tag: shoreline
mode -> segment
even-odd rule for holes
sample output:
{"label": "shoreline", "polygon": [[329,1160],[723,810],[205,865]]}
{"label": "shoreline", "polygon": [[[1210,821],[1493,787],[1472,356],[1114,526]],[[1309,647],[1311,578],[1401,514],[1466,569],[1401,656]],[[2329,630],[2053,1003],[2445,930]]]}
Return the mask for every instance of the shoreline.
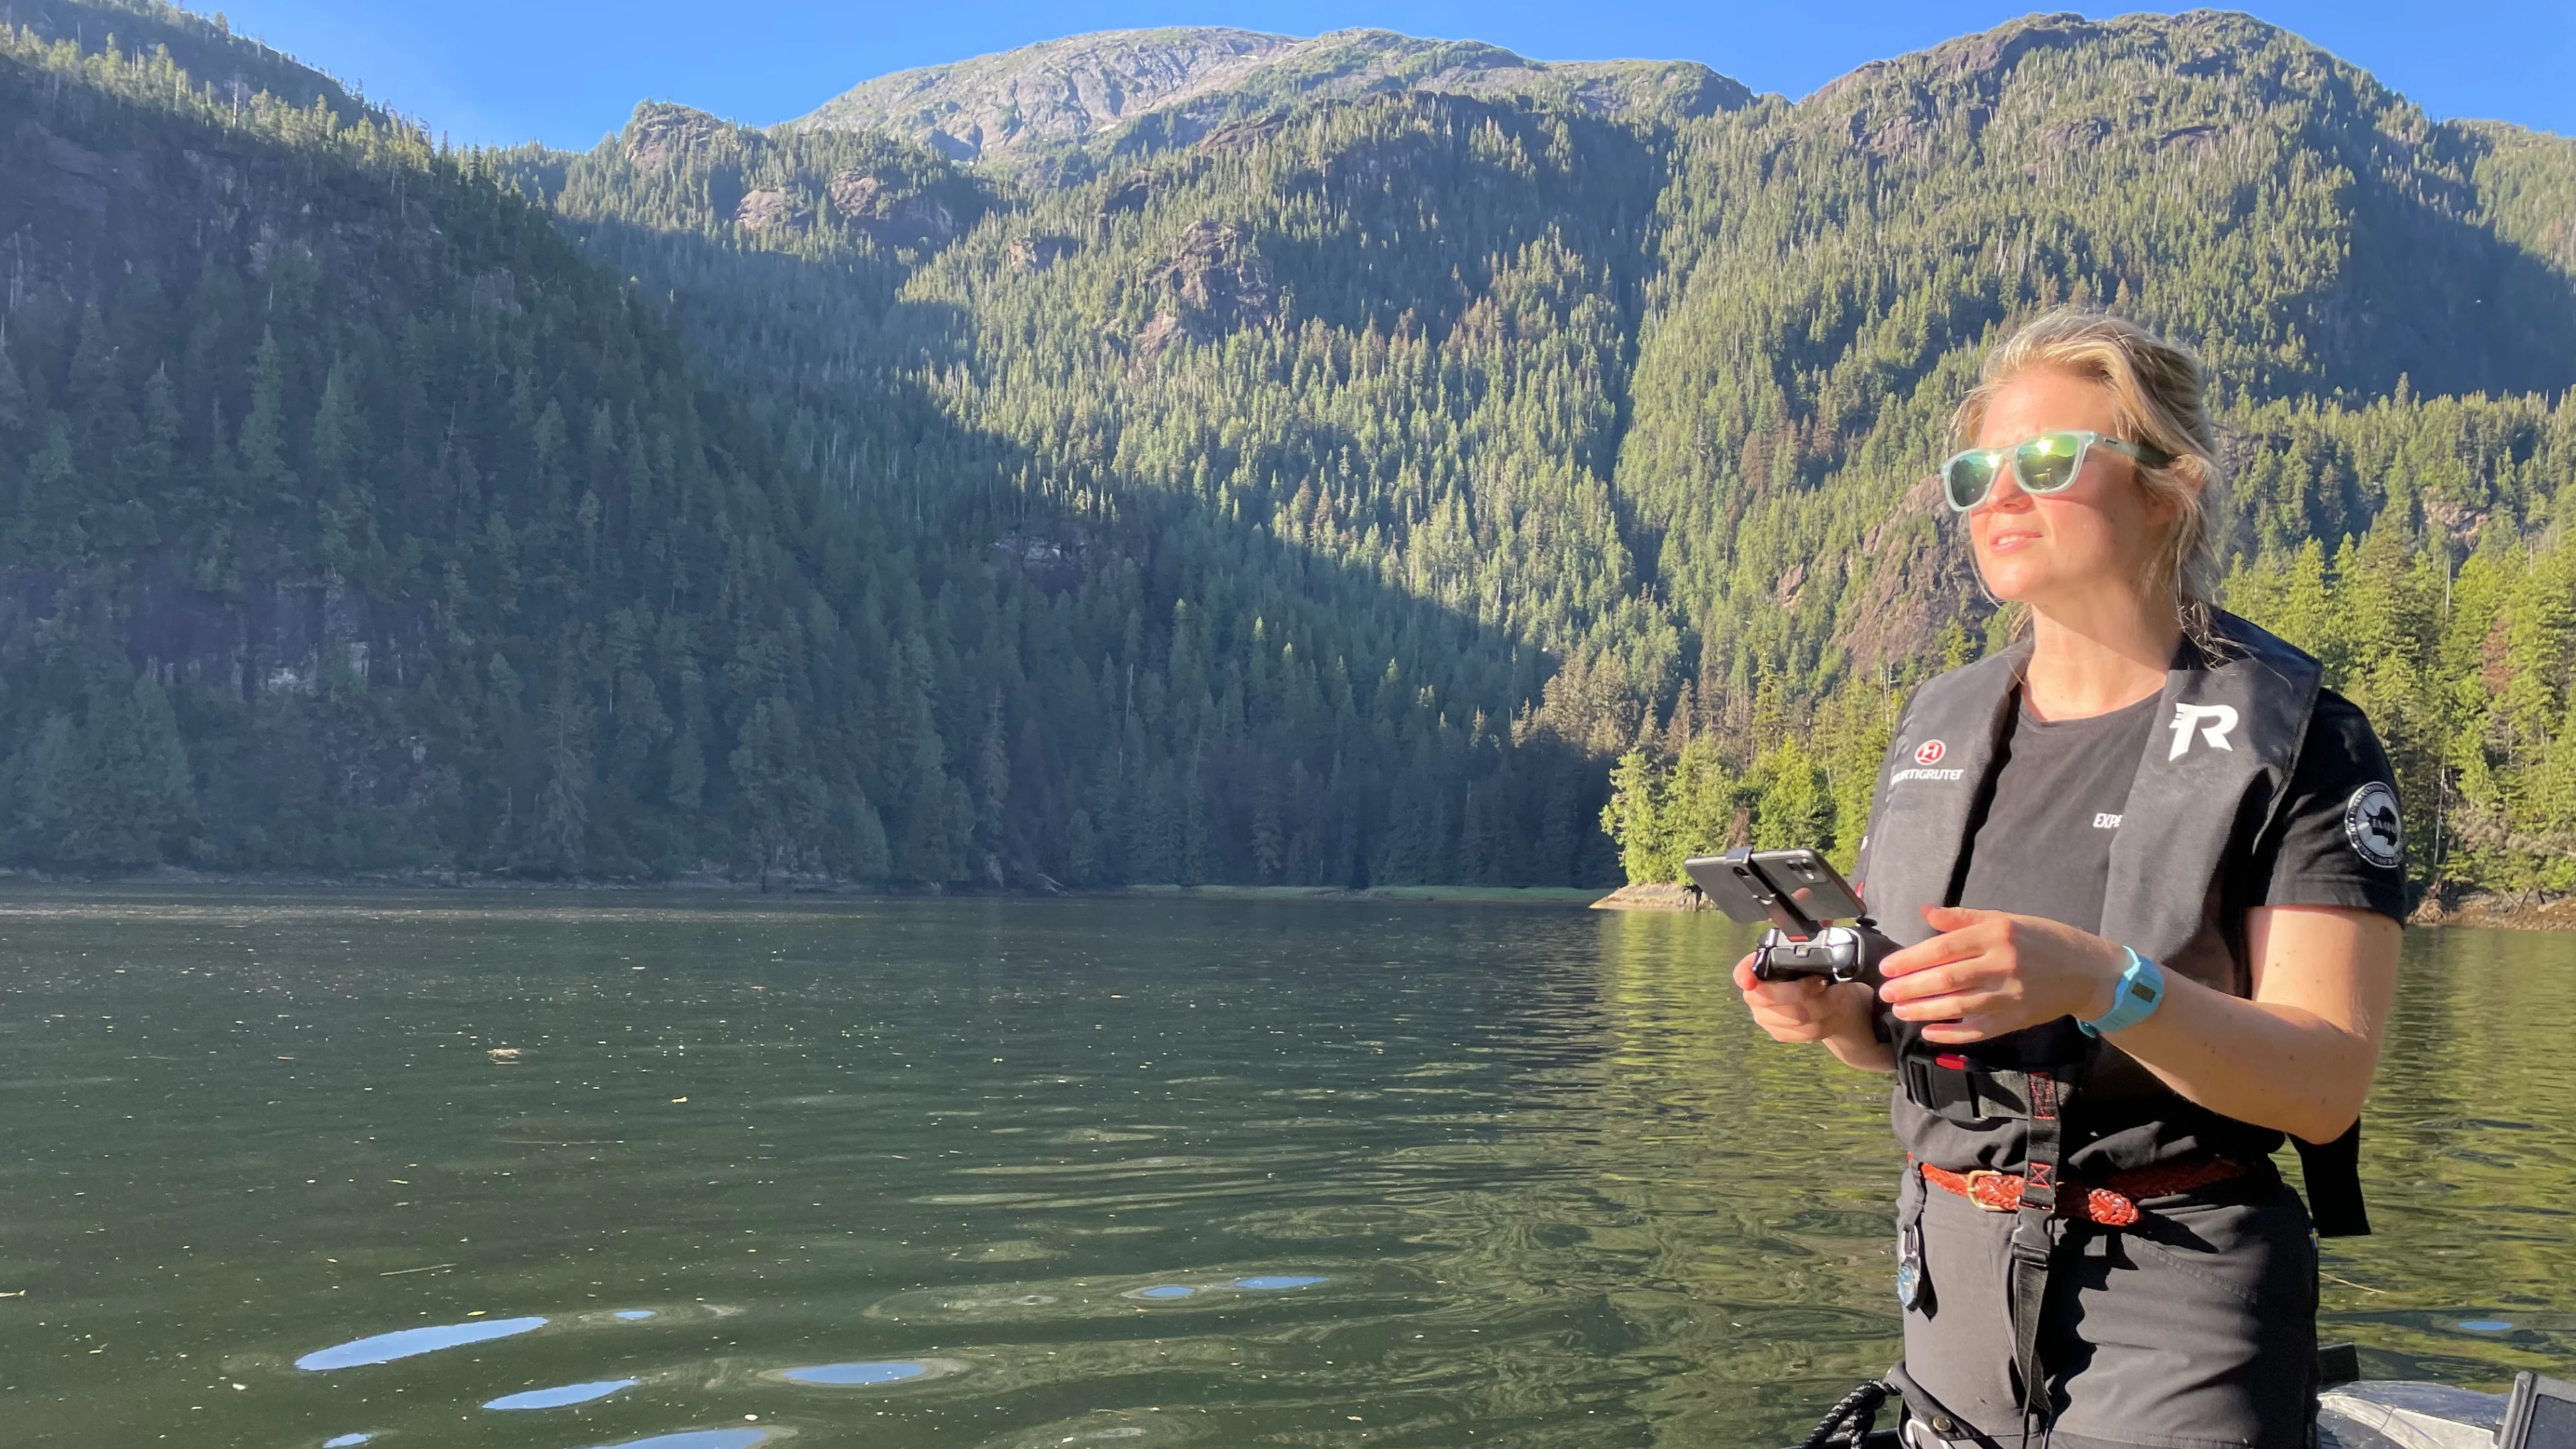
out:
{"label": "shoreline", "polygon": [[[2497,892],[2466,891],[2446,902],[2429,894],[2410,916],[2409,926],[2445,926],[2533,931],[2576,931],[2576,896],[2534,901]],[[1626,885],[1594,902],[1592,909],[1658,912],[1696,912],[1713,910],[1695,886],[1664,883]]]}
{"label": "shoreline", "polygon": [[2526,901],[2506,892],[2466,891],[2447,902],[2429,893],[2409,917],[2410,926],[2455,926],[2533,931],[2576,930],[2576,896]]}
{"label": "shoreline", "polygon": [[1702,912],[1714,909],[1695,885],[1667,883],[1634,883],[1622,887],[1594,902],[1591,909],[1657,912]]}
{"label": "shoreline", "polygon": [[[1146,899],[1533,906],[1658,913],[1695,913],[1713,910],[1694,885],[1643,883],[1616,888],[1431,885],[1367,887],[1148,884],[1096,889],[1033,890],[865,884],[799,877],[764,886],[705,871],[665,880],[541,880],[440,871],[396,871],[339,876],[293,873],[216,873],[167,866],[123,876],[59,876],[21,869],[0,869],[0,901],[14,894],[57,891],[360,892],[584,897],[685,896],[713,899],[980,899],[1015,901],[1142,898]],[[2428,894],[2409,917],[2409,926],[2576,932],[2576,895],[2534,900],[2502,892],[2471,890],[2443,898]]]}
{"label": "shoreline", "polygon": [[573,897],[686,896],[710,899],[994,900],[1023,902],[1133,898],[1364,903],[1470,904],[1566,907],[1589,905],[1605,895],[1604,888],[1564,887],[1400,886],[1368,887],[1147,884],[1098,889],[967,889],[846,882],[800,877],[765,884],[747,883],[708,870],[665,880],[545,880],[439,871],[395,871],[346,875],[204,872],[166,866],[125,875],[73,876],[0,868],[0,903],[16,894],[50,892],[218,892],[413,893],[425,895],[524,895]]}

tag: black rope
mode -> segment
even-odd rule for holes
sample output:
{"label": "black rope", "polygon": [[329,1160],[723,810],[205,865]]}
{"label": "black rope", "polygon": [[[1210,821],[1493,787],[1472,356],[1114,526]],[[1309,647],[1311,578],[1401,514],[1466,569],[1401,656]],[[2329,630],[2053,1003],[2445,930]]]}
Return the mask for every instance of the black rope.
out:
{"label": "black rope", "polygon": [[1872,1379],[1859,1385],[1831,1408],[1798,1449],[1824,1449],[1838,1441],[1857,1446],[1874,1425],[1878,1410],[1895,1391],[1893,1385]]}

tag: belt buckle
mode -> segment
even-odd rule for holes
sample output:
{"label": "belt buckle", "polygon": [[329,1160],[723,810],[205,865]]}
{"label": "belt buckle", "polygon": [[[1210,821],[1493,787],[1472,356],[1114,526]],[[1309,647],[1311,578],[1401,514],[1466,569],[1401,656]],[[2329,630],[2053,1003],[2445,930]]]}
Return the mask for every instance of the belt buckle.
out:
{"label": "belt buckle", "polygon": [[2017,1204],[2004,1201],[1999,1184],[2008,1180],[2018,1181],[2020,1174],[2001,1172],[1989,1169],[1975,1169],[1963,1175],[1968,1199],[1982,1210],[1990,1212],[2012,1212],[2017,1210]]}

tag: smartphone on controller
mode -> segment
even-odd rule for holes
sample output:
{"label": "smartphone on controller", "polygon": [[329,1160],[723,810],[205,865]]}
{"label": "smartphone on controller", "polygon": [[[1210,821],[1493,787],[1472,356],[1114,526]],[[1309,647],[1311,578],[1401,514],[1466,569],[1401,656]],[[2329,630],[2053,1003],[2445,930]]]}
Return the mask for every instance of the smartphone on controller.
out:
{"label": "smartphone on controller", "polygon": [[1760,851],[1738,848],[1718,857],[1697,857],[1685,861],[1685,869],[1706,897],[1730,918],[1746,924],[1770,924],[1792,936],[1809,936],[1820,923],[1864,916],[1868,910],[1855,891],[1820,852],[1806,848]]}
{"label": "smartphone on controller", "polygon": [[[1718,857],[1696,857],[1685,861],[1685,870],[1708,898],[1735,921],[1770,925],[1755,952],[1754,976],[1763,981],[1819,976],[1835,981],[1874,980],[1877,962],[1896,947],[1876,931],[1859,896],[1820,853],[1811,849],[1759,851],[1738,848]],[[1850,926],[1827,924],[1840,918],[1854,921]]]}

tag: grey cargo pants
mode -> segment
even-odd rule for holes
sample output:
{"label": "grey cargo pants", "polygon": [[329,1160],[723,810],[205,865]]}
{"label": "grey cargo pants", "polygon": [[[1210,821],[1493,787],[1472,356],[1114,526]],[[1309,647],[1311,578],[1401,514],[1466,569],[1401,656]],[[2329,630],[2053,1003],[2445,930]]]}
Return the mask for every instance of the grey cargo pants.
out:
{"label": "grey cargo pants", "polygon": [[[2300,1197],[2267,1167],[2183,1201],[2148,1200],[2144,1220],[2124,1230],[2064,1221],[2041,1339],[2056,1411],[2050,1449],[2306,1449],[2313,1410],[2318,1258]],[[2009,1314],[2009,1239],[2015,1219],[1922,1184],[1907,1172],[1901,1213],[1921,1212],[1923,1266],[1932,1288],[1924,1310],[1905,1313],[1906,1370],[1961,1423],[1956,1439],[2012,1449],[2021,1442],[2018,1387]]]}

